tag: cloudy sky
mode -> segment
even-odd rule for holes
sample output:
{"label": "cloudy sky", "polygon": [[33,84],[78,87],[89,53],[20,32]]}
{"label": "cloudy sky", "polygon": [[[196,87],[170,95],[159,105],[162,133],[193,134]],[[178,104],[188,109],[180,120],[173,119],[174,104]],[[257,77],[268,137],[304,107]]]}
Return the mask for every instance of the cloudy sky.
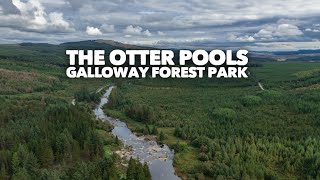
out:
{"label": "cloudy sky", "polygon": [[266,1],[250,0],[177,0],[173,2],[169,0],[88,0],[0,0],[0,43],[39,42],[60,43],[70,41],[77,41],[91,39],[109,39],[132,44],[179,48],[240,48],[244,47],[255,50],[285,50],[308,49],[320,49],[320,0],[270,0]]}

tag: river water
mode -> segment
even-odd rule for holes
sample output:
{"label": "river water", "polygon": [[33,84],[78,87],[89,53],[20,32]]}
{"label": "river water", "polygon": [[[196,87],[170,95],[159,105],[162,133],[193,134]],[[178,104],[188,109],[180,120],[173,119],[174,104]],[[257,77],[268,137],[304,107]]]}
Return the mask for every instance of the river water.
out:
{"label": "river water", "polygon": [[110,86],[106,91],[106,92],[101,99],[101,101],[94,110],[94,112],[97,118],[103,121],[107,121],[115,127],[112,131],[113,135],[118,137],[123,143],[128,152],[123,155],[128,159],[131,157],[138,159],[142,162],[146,162],[148,164],[151,174],[153,180],[176,180],[181,179],[174,173],[173,162],[174,152],[170,150],[168,146],[164,145],[160,146],[154,141],[145,140],[143,136],[138,137],[129,129],[125,123],[118,119],[113,118],[108,116],[103,112],[102,107],[104,105],[108,102],[108,98],[111,92],[114,87]]}

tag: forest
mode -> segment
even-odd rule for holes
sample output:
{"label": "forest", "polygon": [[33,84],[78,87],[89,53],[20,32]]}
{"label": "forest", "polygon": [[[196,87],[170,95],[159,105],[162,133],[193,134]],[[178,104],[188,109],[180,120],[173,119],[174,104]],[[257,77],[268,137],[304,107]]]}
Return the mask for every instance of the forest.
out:
{"label": "forest", "polygon": [[[113,82],[116,86],[111,94],[109,103],[104,107],[105,112],[110,116],[124,120],[137,135],[154,135],[158,142],[166,144],[175,151],[174,164],[176,173],[184,179],[320,179],[320,125],[319,121],[320,109],[320,85],[320,63],[303,61],[283,62],[253,60],[249,65],[250,76],[246,79],[220,79],[212,78],[190,79],[165,79],[157,78],[135,79],[68,79],[64,73],[69,59],[63,56],[65,48],[77,49],[100,48],[109,51],[118,48],[105,44],[98,44],[91,41],[58,45],[38,44],[0,45],[0,179],[112,179],[149,180],[151,176],[147,166],[134,159],[128,160],[125,166],[119,156],[112,152],[120,149],[122,145],[111,133],[111,125],[96,120],[92,111],[101,96],[102,89]],[[75,105],[71,104],[75,100]]]}
{"label": "forest", "polygon": [[[66,77],[64,68],[67,62],[63,56],[63,48],[44,44],[36,45],[22,45],[1,45],[0,50],[0,174],[0,180],[12,179],[16,180],[53,179],[128,179],[132,180],[141,179],[147,180],[151,179],[148,167],[135,160],[131,160],[128,167],[124,166],[120,157],[113,152],[121,148],[121,143],[111,134],[112,126],[95,119],[92,110],[99,101],[103,91],[98,92],[97,89],[102,89],[112,82],[108,80],[87,80],[81,79],[73,80]],[[76,104],[72,105],[73,99]]]}
{"label": "forest", "polygon": [[[319,101],[320,63],[294,62],[259,62],[250,68],[251,76],[247,79],[214,79],[206,78],[194,80],[186,79],[160,79],[128,80],[112,92],[106,111],[112,116],[117,116],[126,120],[138,132],[145,124],[158,127],[158,131],[164,133],[162,141],[175,150],[175,165],[177,173],[186,179],[320,179],[320,125],[319,120],[320,110]],[[263,87],[259,88],[258,81]]]}

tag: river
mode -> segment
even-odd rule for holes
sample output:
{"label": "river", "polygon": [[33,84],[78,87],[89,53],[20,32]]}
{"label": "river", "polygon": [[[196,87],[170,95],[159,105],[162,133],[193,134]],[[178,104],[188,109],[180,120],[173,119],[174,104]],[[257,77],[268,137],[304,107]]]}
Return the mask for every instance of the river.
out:
{"label": "river", "polygon": [[114,86],[110,86],[106,91],[102,98],[100,102],[94,110],[94,112],[97,118],[103,121],[107,121],[113,125],[114,129],[112,131],[113,135],[118,137],[124,145],[127,152],[123,155],[128,159],[131,157],[138,159],[142,162],[146,162],[148,164],[151,174],[153,180],[176,180],[180,179],[175,173],[173,166],[173,162],[174,152],[166,145],[159,145],[154,141],[147,140],[142,136],[139,137],[132,133],[125,123],[118,119],[113,118],[108,116],[103,112],[102,107],[108,102],[108,98]]}

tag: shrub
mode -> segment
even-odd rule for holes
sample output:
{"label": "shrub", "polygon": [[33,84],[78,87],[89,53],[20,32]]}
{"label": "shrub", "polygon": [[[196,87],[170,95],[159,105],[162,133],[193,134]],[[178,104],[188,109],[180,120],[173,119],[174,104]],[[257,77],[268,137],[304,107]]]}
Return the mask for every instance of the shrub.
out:
{"label": "shrub", "polygon": [[217,108],[213,110],[211,114],[213,118],[214,117],[220,119],[226,119],[231,120],[236,118],[236,112],[233,110],[229,108]]}
{"label": "shrub", "polygon": [[281,97],[282,95],[282,93],[274,90],[266,90],[261,92],[260,91],[259,96],[260,96],[264,98],[271,99],[276,99]]}
{"label": "shrub", "polygon": [[209,159],[208,155],[202,152],[200,154],[199,152],[198,159],[201,161],[208,161]]}
{"label": "shrub", "polygon": [[243,97],[241,101],[241,103],[245,106],[259,105],[261,103],[262,99],[262,98],[258,96],[249,95],[244,97]]}

